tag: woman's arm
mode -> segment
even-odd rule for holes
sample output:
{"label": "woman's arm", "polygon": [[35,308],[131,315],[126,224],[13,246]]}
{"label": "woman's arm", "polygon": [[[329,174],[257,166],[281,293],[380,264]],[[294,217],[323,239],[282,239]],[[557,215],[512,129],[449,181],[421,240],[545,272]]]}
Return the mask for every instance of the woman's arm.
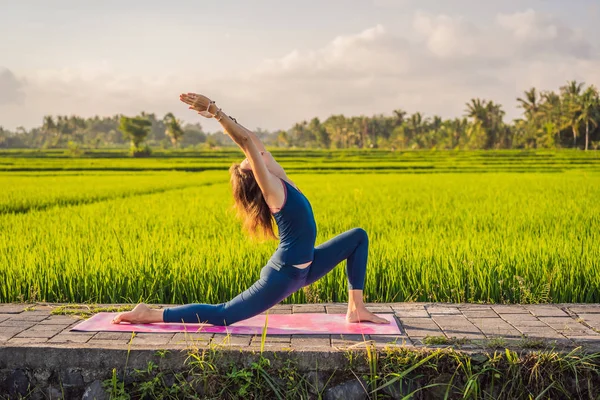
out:
{"label": "woman's arm", "polygon": [[[261,151],[265,151],[264,147],[256,135],[233,120],[217,107],[215,103],[210,101],[207,97],[191,93],[185,95],[181,95],[181,100],[186,103],[191,105],[190,108],[200,112],[207,111],[220,123],[224,130],[241,149],[245,154],[250,164],[260,188],[266,197],[274,193],[280,186],[279,180],[270,173],[261,155]],[[260,145],[258,146],[253,138],[253,136]]]}
{"label": "woman's arm", "polygon": [[266,150],[263,144],[256,134],[250,130],[241,125],[242,124],[237,123],[249,136],[250,138],[254,143],[260,152],[266,152]]}

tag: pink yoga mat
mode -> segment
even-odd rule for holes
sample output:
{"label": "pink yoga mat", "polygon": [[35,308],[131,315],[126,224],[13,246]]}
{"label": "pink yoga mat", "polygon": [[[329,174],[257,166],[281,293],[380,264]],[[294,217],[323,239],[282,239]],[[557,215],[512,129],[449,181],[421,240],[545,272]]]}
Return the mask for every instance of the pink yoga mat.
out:
{"label": "pink yoga mat", "polygon": [[[392,314],[377,314],[384,319],[390,320],[390,324],[356,323],[347,323],[344,314],[333,314],[306,313],[302,314],[273,314],[268,316],[267,335],[313,334],[358,334],[381,335],[400,335],[400,330]],[[117,313],[101,312],[82,322],[71,329],[73,331],[100,331],[123,332],[155,332],[159,333],[182,332],[194,333],[198,332],[240,334],[249,334],[256,335],[261,334],[265,323],[265,315],[259,315],[226,327],[200,324],[166,323],[138,324],[121,323],[112,325],[111,321]]]}

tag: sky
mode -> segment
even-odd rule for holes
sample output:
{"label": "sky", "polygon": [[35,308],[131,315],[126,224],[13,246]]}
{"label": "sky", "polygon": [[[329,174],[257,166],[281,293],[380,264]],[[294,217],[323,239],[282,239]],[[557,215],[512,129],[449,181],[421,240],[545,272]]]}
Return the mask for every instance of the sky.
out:
{"label": "sky", "polygon": [[390,114],[396,109],[451,118],[464,116],[465,103],[476,97],[502,103],[508,120],[521,115],[515,99],[532,86],[545,90],[556,90],[570,79],[600,86],[600,2],[593,0],[302,0],[205,1],[107,0],[93,2],[77,0],[0,0],[0,126],[10,129],[40,126],[44,115],[136,115],[143,111],[156,113],[160,117],[170,111],[185,122],[200,122],[209,132],[219,129],[218,123],[195,114],[177,100],[181,92],[197,92],[207,96],[249,128],[288,129],[295,123],[317,116],[323,120],[333,114],[357,115]]}

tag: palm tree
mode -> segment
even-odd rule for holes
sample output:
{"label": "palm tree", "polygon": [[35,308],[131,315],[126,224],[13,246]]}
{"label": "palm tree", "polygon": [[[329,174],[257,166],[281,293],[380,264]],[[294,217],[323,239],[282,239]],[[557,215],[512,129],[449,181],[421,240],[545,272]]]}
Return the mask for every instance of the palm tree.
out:
{"label": "palm tree", "polygon": [[534,86],[528,91],[524,92],[526,98],[517,98],[518,104],[519,102],[519,107],[524,109],[525,116],[530,120],[536,119],[538,115],[540,105],[539,104],[540,97]]}
{"label": "palm tree", "polygon": [[559,95],[552,91],[547,91],[542,93],[541,98],[542,96],[543,101],[540,106],[540,115],[543,119],[542,128],[543,132],[547,135],[549,130],[552,130],[553,136],[558,138],[558,140],[555,139],[555,143],[560,143],[560,134],[563,129],[569,126],[567,118],[564,112],[564,103]]}
{"label": "palm tree", "polygon": [[173,145],[176,149],[178,146],[178,144],[181,138],[185,133],[181,126],[181,122],[177,120],[175,116],[170,112],[164,116],[163,121],[165,125],[165,134],[170,138]]}
{"label": "palm tree", "polygon": [[581,91],[584,84],[573,81],[568,81],[566,85],[559,88],[567,106],[567,114],[568,126],[571,127],[573,135],[573,143],[574,147],[577,147],[577,137],[579,132],[579,128],[581,120],[580,118],[582,109],[581,104]]}
{"label": "palm tree", "polygon": [[393,117],[395,120],[395,126],[399,126],[403,124],[405,122],[405,118],[407,114],[407,112],[401,109],[397,109],[393,111],[394,115]]}
{"label": "palm tree", "polygon": [[471,102],[466,104],[467,105],[466,114],[467,116],[483,123],[488,120],[486,106],[486,101],[478,98],[476,99],[471,99]]}
{"label": "palm tree", "polygon": [[487,138],[485,146],[488,149],[501,144],[497,139],[502,135],[502,141],[508,142],[508,137],[503,128],[503,118],[506,113],[502,110],[502,106],[491,101],[482,100],[478,98],[476,99],[472,99],[470,103],[467,103],[466,115],[475,121],[480,123],[481,127],[486,133]]}
{"label": "palm tree", "polygon": [[310,122],[307,129],[311,132],[311,134],[315,139],[318,146],[325,148],[329,148],[330,144],[330,139],[325,128],[324,128],[319,119],[320,118],[314,117]]}
{"label": "palm tree", "polygon": [[584,92],[581,98],[581,112],[579,118],[580,121],[585,123],[586,129],[585,146],[585,150],[588,151],[589,135],[589,126],[591,123],[594,127],[598,127],[598,119],[596,119],[600,117],[597,113],[598,107],[600,103],[597,89],[592,85]]}

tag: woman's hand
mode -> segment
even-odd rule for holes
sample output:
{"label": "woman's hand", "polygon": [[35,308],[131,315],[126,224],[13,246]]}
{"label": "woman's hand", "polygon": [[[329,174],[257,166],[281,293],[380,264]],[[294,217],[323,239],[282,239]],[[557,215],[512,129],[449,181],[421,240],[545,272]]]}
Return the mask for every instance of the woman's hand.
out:
{"label": "woman's hand", "polygon": [[201,115],[208,118],[212,118],[214,116],[218,109],[214,103],[206,96],[193,93],[189,93],[180,95],[180,100],[186,104],[190,105],[189,109],[192,109],[196,111]]}

